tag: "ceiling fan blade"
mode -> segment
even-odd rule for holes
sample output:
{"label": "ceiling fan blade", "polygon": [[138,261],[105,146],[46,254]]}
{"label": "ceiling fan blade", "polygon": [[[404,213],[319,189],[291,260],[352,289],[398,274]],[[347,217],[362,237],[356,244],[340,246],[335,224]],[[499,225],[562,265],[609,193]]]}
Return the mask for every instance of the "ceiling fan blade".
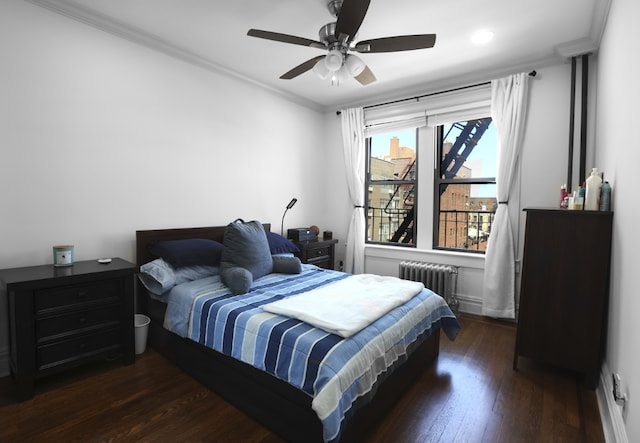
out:
{"label": "ceiling fan blade", "polygon": [[425,34],[421,35],[412,35],[389,37],[368,40],[358,42],[352,50],[362,53],[374,53],[391,52],[412,50],[430,48],[434,46],[436,41],[436,34]]}
{"label": "ceiling fan blade", "polygon": [[326,55],[321,55],[313,58],[295,67],[286,73],[281,76],[280,75],[280,79],[292,79],[312,69],[319,60],[323,59]]}
{"label": "ceiling fan blade", "polygon": [[250,29],[247,33],[248,36],[250,36],[270,40],[287,43],[317,48],[322,49],[326,49],[324,43],[317,41],[291,35],[267,31],[254,29]]}
{"label": "ceiling fan blade", "polygon": [[358,75],[354,77],[361,85],[365,86],[376,81],[376,78],[368,66],[365,66],[364,70]]}
{"label": "ceiling fan blade", "polygon": [[371,0],[344,0],[337,18],[335,30],[335,35],[338,40],[345,41],[349,41],[353,39],[357,33],[366,15]]}

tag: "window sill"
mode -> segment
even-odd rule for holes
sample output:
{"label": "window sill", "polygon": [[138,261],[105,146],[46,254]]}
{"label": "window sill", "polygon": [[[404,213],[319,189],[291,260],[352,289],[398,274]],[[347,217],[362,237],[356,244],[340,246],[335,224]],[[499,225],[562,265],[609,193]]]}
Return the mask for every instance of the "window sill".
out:
{"label": "window sill", "polygon": [[463,267],[469,268],[484,269],[485,258],[484,254],[467,253],[454,251],[436,250],[428,250],[412,248],[405,248],[394,246],[386,246],[382,245],[366,244],[364,251],[365,257],[385,258],[399,260],[411,260],[431,262]]}

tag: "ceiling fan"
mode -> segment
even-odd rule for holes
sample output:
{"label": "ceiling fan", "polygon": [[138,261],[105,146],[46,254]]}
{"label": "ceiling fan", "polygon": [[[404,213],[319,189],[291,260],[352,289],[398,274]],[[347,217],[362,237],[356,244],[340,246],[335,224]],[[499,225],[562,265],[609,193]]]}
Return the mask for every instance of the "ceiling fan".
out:
{"label": "ceiling fan", "polygon": [[254,37],[292,44],[327,50],[327,54],[314,57],[288,71],[279,78],[284,79],[292,79],[312,69],[322,79],[331,78],[332,84],[337,85],[349,77],[354,77],[361,85],[368,85],[376,80],[375,76],[366,64],[358,57],[350,52],[367,53],[374,53],[393,52],[429,48],[435,46],[436,34],[406,35],[379,38],[355,42],[355,38],[368,10],[370,0],[330,0],[327,6],[331,14],[337,18],[336,22],[328,23],[319,29],[319,41],[285,34],[255,29],[250,29],[246,35]]}

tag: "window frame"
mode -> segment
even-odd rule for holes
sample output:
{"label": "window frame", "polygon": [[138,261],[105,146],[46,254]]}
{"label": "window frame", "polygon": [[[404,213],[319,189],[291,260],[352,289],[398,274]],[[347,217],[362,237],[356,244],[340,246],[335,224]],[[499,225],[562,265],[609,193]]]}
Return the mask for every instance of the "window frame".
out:
{"label": "window frame", "polygon": [[[368,136],[365,139],[366,147],[365,162],[365,193],[364,197],[365,223],[365,244],[372,245],[383,245],[397,247],[403,247],[416,248],[418,229],[418,215],[419,171],[418,148],[420,140],[419,133],[419,128],[414,128],[415,138],[415,158],[413,167],[414,171],[412,180],[389,179],[379,180],[372,180],[371,175],[371,160],[372,138],[375,136],[387,135],[392,136],[395,131],[391,131]],[[374,211],[377,209],[370,205],[370,192],[369,190],[372,185],[379,186],[389,186],[398,187],[406,185],[413,185],[413,221],[411,243],[396,242],[377,240],[370,240],[368,235],[369,231],[370,210]],[[400,225],[400,220],[398,220],[398,228]],[[383,208],[376,208],[381,211]],[[375,219],[375,213],[372,218]]]}
{"label": "window frame", "polygon": [[[435,139],[435,153],[433,185],[433,228],[432,249],[434,250],[459,252],[485,255],[485,250],[467,248],[439,246],[440,234],[440,222],[441,216],[440,201],[441,203],[440,189],[442,185],[456,184],[461,185],[482,185],[491,184],[496,185],[496,177],[456,178],[443,178],[442,164],[443,160],[444,138],[443,140],[445,123],[435,127],[434,135]],[[481,213],[478,210],[470,211],[460,211],[467,214],[467,237],[468,239],[469,219],[469,215],[476,217]],[[489,213],[491,227],[492,226],[497,208],[497,200],[493,211],[490,210],[482,213]],[[480,118],[464,120],[460,121],[468,121],[484,119],[492,117],[489,116]]]}

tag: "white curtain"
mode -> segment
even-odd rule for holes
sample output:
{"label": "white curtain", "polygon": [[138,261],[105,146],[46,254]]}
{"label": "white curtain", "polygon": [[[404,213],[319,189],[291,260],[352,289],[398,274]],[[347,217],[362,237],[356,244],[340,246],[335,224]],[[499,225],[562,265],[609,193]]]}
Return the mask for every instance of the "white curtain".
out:
{"label": "white curtain", "polygon": [[509,209],[509,201],[514,185],[518,180],[518,164],[525,124],[528,94],[528,74],[523,73],[492,81],[491,115],[496,128],[498,143],[497,193],[498,205],[486,250],[484,276],[482,313],[488,317],[515,319],[515,264],[516,246],[514,236],[514,224]]}
{"label": "white curtain", "polygon": [[362,108],[352,108],[341,111],[342,129],[346,175],[350,199],[353,206],[353,210],[348,230],[346,243],[345,272],[356,274],[364,273],[364,252],[365,230],[364,198],[365,192],[364,186],[365,176],[365,147],[364,124],[364,114]]}

